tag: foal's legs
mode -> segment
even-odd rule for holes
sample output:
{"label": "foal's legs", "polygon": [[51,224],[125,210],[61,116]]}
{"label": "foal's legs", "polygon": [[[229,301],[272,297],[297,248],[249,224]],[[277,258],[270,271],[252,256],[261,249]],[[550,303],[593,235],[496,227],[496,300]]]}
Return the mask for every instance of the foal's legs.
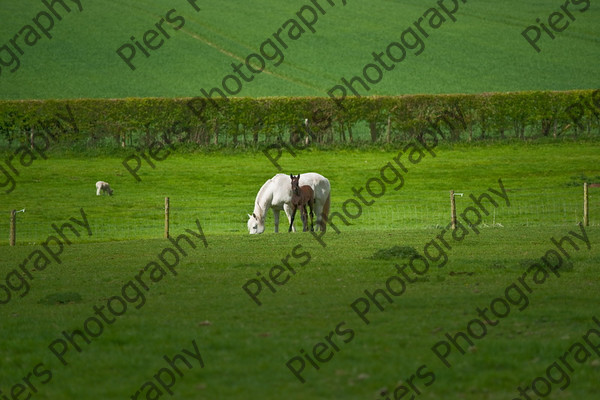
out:
{"label": "foal's legs", "polygon": [[308,219],[307,215],[306,206],[304,203],[301,207],[301,217],[303,224],[303,232],[307,232],[308,230]]}
{"label": "foal's legs", "polygon": [[[294,220],[297,208],[295,205],[292,205],[291,209],[291,213],[290,224],[288,232],[292,232]],[[295,233],[295,228],[294,231]]]}
{"label": "foal's legs", "polygon": [[283,207],[291,227],[292,231],[293,232],[297,231],[296,230],[293,224],[294,218],[293,220],[293,215],[295,215],[295,211],[293,205],[284,204],[284,206]]}

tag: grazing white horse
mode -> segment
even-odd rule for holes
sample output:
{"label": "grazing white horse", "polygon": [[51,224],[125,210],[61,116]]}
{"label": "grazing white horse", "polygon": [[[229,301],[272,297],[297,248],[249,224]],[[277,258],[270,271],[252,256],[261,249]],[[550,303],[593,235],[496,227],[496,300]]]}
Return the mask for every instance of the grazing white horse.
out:
{"label": "grazing white horse", "polygon": [[[292,189],[290,176],[285,174],[277,174],[263,185],[256,196],[254,211],[252,215],[248,214],[248,228],[250,234],[259,234],[264,232],[265,228],[265,218],[268,210],[272,207],[274,216],[275,232],[278,233],[279,217],[279,213],[283,208],[288,218],[288,222],[291,222],[292,202]],[[314,190],[314,203],[315,213],[317,217],[317,226],[320,230],[325,231],[330,207],[330,184],[328,179],[317,173],[300,173],[299,186],[308,185]],[[292,224],[292,229],[295,233],[295,228]]]}
{"label": "grazing white horse", "polygon": [[108,183],[103,181],[98,181],[96,184],[96,195],[101,195],[104,191],[104,193],[108,193],[108,195],[112,196],[113,192],[113,191]]}

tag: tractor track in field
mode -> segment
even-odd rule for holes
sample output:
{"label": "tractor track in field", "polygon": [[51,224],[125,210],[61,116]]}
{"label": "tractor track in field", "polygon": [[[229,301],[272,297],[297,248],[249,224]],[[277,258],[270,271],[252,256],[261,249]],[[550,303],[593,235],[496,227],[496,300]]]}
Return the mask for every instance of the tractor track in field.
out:
{"label": "tractor track in field", "polygon": [[[245,62],[245,58],[235,53],[230,51],[195,31],[188,29],[185,26],[178,30],[187,35],[195,40],[199,41],[224,55],[242,63]],[[192,17],[186,16],[186,24],[191,23],[195,24],[217,35],[225,41],[230,42],[243,48],[248,50],[248,54],[256,51],[244,43],[243,43],[218,31],[206,24],[203,24],[200,17]],[[301,79],[290,77],[290,76],[278,73],[266,66],[262,72],[288,82],[310,89],[315,90],[317,95],[325,92],[325,88],[314,85]],[[132,5],[126,5],[133,10],[134,8],[136,13],[142,13],[155,18],[161,18],[162,15],[151,12],[146,9]],[[304,68],[299,67],[293,63],[286,62],[287,66],[306,73],[312,73],[311,71]],[[172,26],[173,24],[166,22],[164,23]],[[124,4],[114,2],[120,6]]]}

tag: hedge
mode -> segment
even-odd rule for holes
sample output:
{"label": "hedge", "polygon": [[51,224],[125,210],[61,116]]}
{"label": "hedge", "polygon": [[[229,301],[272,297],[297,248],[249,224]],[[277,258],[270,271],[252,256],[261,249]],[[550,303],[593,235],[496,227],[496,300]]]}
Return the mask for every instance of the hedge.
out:
{"label": "hedge", "polygon": [[147,145],[157,140],[192,143],[202,146],[230,144],[260,145],[280,140],[292,142],[309,139],[318,143],[363,141],[376,142],[406,141],[421,135],[429,128],[436,125],[443,140],[451,141],[517,137],[522,139],[600,133],[600,90],[573,90],[470,94],[385,96],[377,97],[350,97],[340,101],[319,97],[235,98],[146,98],[0,101],[0,144],[14,146],[36,140],[36,135],[47,134],[62,143],[83,142],[89,146],[110,142],[117,146]]}

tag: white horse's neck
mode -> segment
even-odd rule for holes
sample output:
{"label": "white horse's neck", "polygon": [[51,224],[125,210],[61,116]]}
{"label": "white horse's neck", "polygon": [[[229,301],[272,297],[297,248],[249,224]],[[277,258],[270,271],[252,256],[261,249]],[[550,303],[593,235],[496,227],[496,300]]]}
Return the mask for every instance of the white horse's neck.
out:
{"label": "white horse's neck", "polygon": [[268,180],[261,188],[258,193],[255,202],[254,213],[260,220],[264,220],[267,212],[271,205],[272,191],[270,187],[272,180]]}

